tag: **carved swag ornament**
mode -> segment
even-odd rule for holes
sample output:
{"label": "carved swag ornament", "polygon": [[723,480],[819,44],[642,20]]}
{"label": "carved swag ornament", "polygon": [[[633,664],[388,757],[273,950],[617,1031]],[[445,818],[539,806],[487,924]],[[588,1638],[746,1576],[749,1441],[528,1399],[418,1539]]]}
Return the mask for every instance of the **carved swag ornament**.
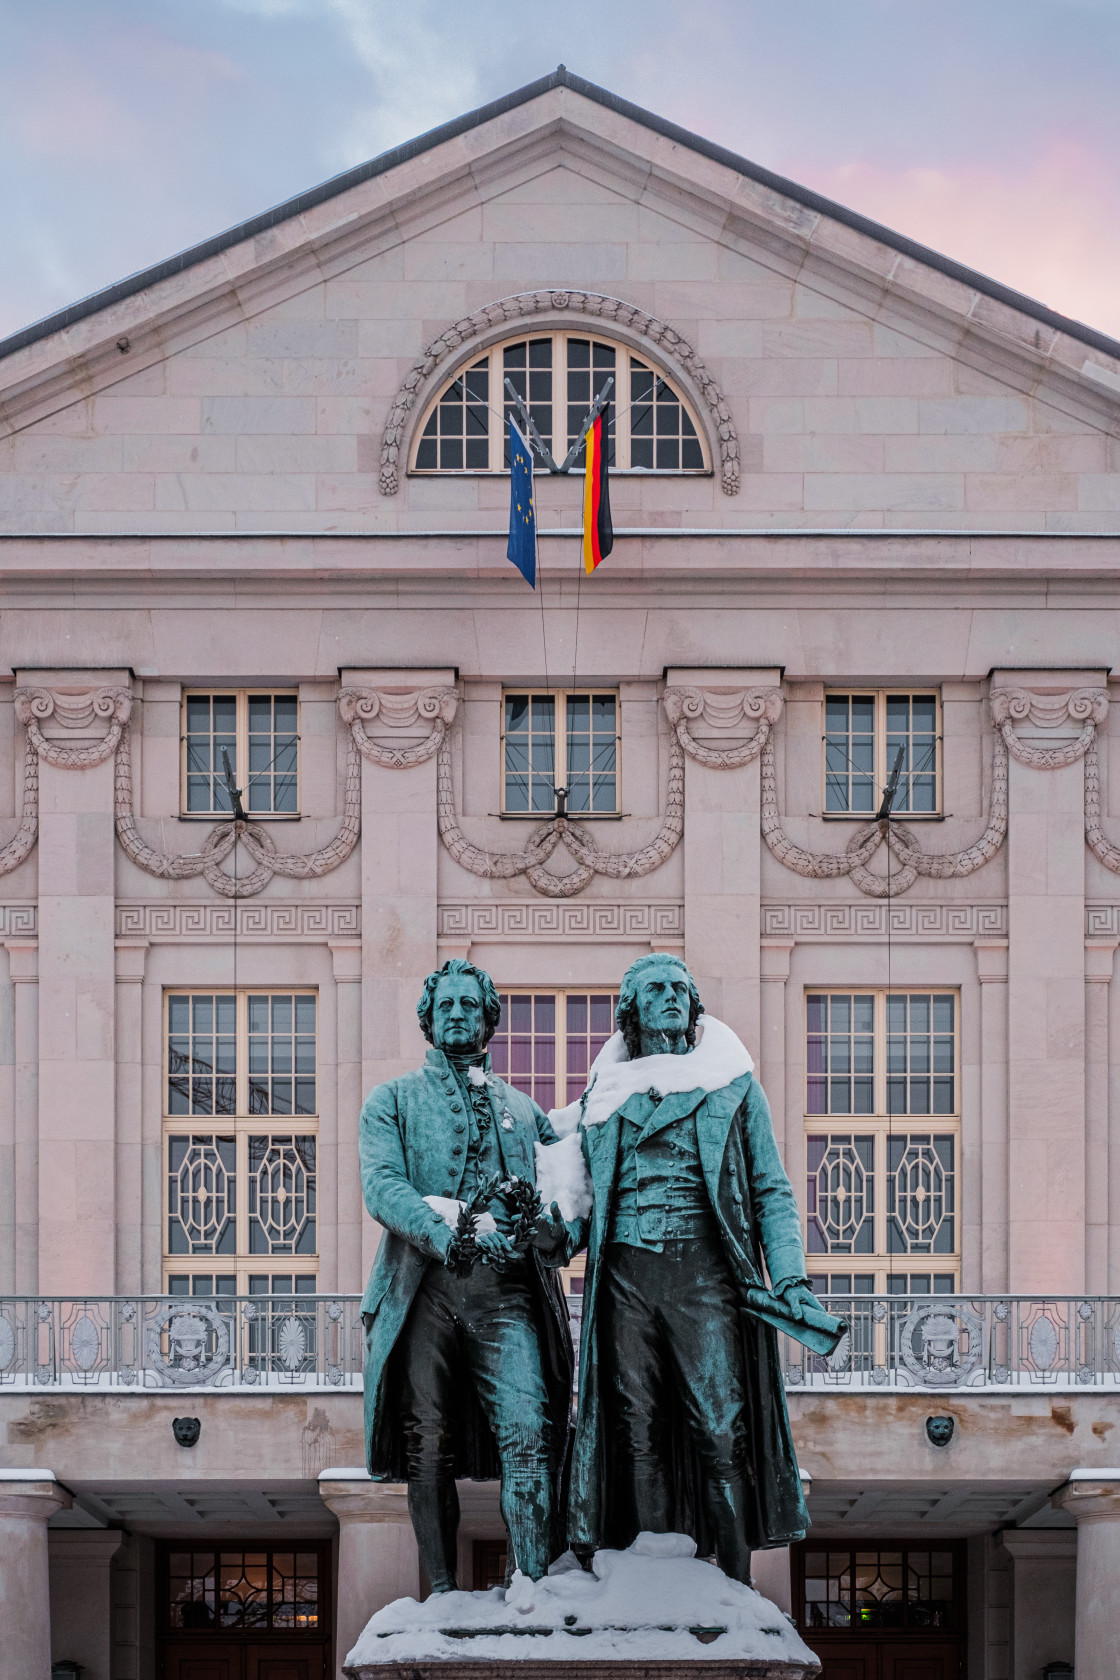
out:
{"label": "carved swag ornament", "polygon": [[[437,758],[437,822],[443,844],[454,861],[483,880],[524,876],[537,893],[554,900],[575,897],[598,875],[625,880],[651,874],[673,853],[683,834],[685,758],[714,770],[736,769],[760,760],[762,838],[782,866],[811,880],[847,877],[868,897],[894,899],[919,878],[965,878],[996,856],[1007,834],[1008,756],[1032,770],[1049,771],[1085,760],[1085,842],[1104,867],[1120,876],[1120,849],[1102,830],[1097,732],[1108,716],[1106,690],[995,688],[989,702],[995,728],[989,813],[984,830],[971,845],[952,853],[925,853],[913,828],[872,821],[859,825],[842,853],[810,852],[784,832],[777,804],[774,734],[784,706],[780,688],[667,687],[662,700],[671,729],[667,799],[659,830],[646,845],[625,853],[598,848],[585,826],[566,816],[541,822],[520,850],[499,853],[476,846],[464,835],[456,808],[450,734],[459,701],[454,688],[343,689],[337,703],[347,734],[344,814],[338,832],[326,846],[304,855],[281,852],[263,825],[227,819],[215,822],[199,851],[171,856],[148,844],[140,834],[134,811],[130,740],[131,693],[125,688],[19,688],[15,696],[16,716],[26,731],[21,815],[15,833],[0,850],[0,875],[24,863],[37,843],[39,760],[65,770],[85,770],[114,759],[115,823],[119,842],[132,863],[159,879],[203,878],[222,896],[239,900],[259,894],[275,875],[300,879],[324,877],[351,856],[360,834],[362,758],[384,769],[407,770]],[[248,852],[254,867],[239,877],[222,867],[239,844]],[[563,874],[544,867],[562,846],[577,867]],[[867,864],[884,844],[895,867],[876,874]],[[1059,737],[1052,746],[1038,740],[1038,733]]]}

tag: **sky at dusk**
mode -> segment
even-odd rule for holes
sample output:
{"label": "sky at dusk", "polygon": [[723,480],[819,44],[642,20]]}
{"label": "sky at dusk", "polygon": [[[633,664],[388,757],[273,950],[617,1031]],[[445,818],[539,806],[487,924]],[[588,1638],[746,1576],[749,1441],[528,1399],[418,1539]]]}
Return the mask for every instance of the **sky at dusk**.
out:
{"label": "sky at dusk", "polygon": [[1120,0],[666,0],[569,0],[549,5],[488,0],[0,0],[0,334],[6,333],[553,69],[557,63],[1106,332],[1120,335]]}

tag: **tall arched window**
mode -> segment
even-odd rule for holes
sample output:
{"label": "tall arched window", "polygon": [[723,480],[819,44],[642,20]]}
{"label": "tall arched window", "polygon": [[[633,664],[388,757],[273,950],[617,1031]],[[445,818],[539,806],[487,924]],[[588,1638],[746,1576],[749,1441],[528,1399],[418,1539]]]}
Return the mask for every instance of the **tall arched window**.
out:
{"label": "tall arched window", "polygon": [[[531,334],[493,346],[461,366],[432,400],[417,431],[410,466],[418,473],[495,472],[508,468],[508,417],[519,418],[504,384],[507,379],[526,402],[539,433],[558,462],[576,441],[592,401],[611,376],[615,381],[610,393],[610,466],[617,471],[692,473],[710,470],[703,435],[682,394],[661,371],[626,346],[594,336],[568,331]],[[575,465],[583,467],[582,448]]]}

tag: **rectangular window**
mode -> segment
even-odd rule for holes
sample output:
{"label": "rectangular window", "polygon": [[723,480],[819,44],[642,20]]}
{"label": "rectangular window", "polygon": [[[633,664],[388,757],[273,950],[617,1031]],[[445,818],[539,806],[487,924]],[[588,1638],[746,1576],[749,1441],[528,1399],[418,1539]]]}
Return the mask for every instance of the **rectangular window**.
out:
{"label": "rectangular window", "polygon": [[[860,1257],[878,1292],[897,1289],[904,1293],[955,1290],[960,1240],[958,1198],[959,1115],[957,994],[950,992],[875,992],[812,991],[806,994],[805,1144],[806,1148],[806,1249],[809,1257]],[[827,1260],[813,1283],[823,1293],[834,1275]]]}
{"label": "rectangular window", "polygon": [[494,1071],[515,1088],[531,1096],[546,1111],[575,1101],[583,1094],[592,1062],[615,1031],[614,1018],[618,993],[607,991],[580,991],[512,991],[500,993],[503,1019],[489,1045]]}
{"label": "rectangular window", "polygon": [[[163,1628],[177,1635],[211,1635],[221,1631],[321,1635],[329,1625],[325,1592],[329,1552],[318,1542],[289,1542],[288,1549],[248,1548],[231,1542],[220,1548],[178,1540],[160,1546],[160,1572],[167,1584],[161,1596]],[[302,1659],[293,1659],[286,1671],[302,1666]]]}
{"label": "rectangular window", "polygon": [[[313,992],[244,990],[224,992],[173,991],[166,994],[165,1136],[166,1288],[173,1294],[220,1295],[245,1292],[252,1276],[262,1278],[261,1263],[279,1259],[286,1269],[282,1288],[314,1288],[317,1247],[317,995]],[[196,1271],[188,1262],[212,1256],[209,1271]]]}
{"label": "rectangular window", "polygon": [[299,815],[298,784],[299,727],[297,694],[235,690],[219,693],[184,693],[182,720],[182,815],[212,818],[227,816],[233,811],[226,770],[241,793],[242,808],[253,817],[291,817]]}
{"label": "rectangular window", "polygon": [[940,730],[939,697],[935,692],[917,693],[878,690],[826,694],[824,720],[824,815],[868,818],[877,811],[901,749],[900,775],[892,805],[894,817],[928,817],[940,814]]}
{"label": "rectangular window", "polygon": [[[918,1545],[865,1541],[855,1549],[831,1541],[798,1547],[798,1574],[800,1582],[799,1624],[804,1631],[827,1630],[849,1632],[857,1640],[873,1629],[935,1636],[963,1630],[963,1548],[959,1542]],[[940,1659],[935,1663],[921,1664],[924,1672],[941,1671]],[[840,1641],[827,1647],[839,1659]],[[923,1659],[930,1647],[921,1645]]]}
{"label": "rectangular window", "polygon": [[[509,816],[550,816],[561,809],[579,817],[618,815],[619,706],[616,693],[575,691],[506,693],[503,700],[503,814]],[[557,740],[557,719],[564,733]]]}

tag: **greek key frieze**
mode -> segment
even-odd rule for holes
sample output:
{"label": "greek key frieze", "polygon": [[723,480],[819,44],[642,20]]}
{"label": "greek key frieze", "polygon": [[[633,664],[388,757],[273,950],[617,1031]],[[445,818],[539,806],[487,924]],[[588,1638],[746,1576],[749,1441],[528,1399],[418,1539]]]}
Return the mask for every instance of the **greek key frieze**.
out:
{"label": "greek key frieze", "polygon": [[250,941],[320,941],[361,936],[361,907],[357,904],[313,904],[286,902],[250,903],[153,903],[118,904],[116,915],[116,936],[163,942],[225,942],[234,938]]}
{"label": "greek key frieze", "polygon": [[762,904],[762,938],[787,938],[809,942],[833,940],[886,940],[889,930],[891,938],[965,943],[984,937],[1007,937],[1007,907],[1000,904],[950,904],[874,903]]}
{"label": "greek key frieze", "polygon": [[471,941],[493,939],[546,941],[565,939],[609,941],[680,941],[684,935],[684,907],[678,902],[562,902],[492,901],[475,903],[444,903],[438,910],[438,934],[441,939]]}

